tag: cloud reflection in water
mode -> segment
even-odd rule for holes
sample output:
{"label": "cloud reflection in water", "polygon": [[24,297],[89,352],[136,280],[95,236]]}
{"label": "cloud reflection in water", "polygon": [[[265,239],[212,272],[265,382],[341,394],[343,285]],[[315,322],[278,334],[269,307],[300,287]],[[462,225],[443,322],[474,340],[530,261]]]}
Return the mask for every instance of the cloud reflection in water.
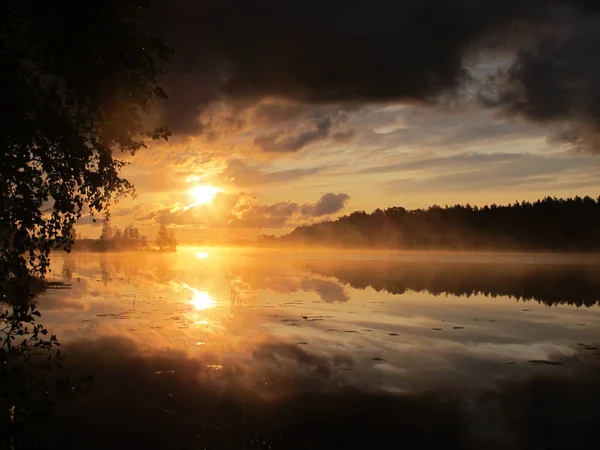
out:
{"label": "cloud reflection in water", "polygon": [[[575,354],[579,342],[593,349],[600,340],[600,309],[594,305],[600,279],[595,265],[581,267],[573,265],[550,266],[548,257],[539,262],[503,256],[484,264],[481,256],[460,255],[460,261],[445,261],[428,254],[413,262],[405,255],[392,260],[353,259],[346,255],[293,255],[254,251],[211,252],[211,263],[196,258],[197,249],[170,255],[71,255],[70,272],[75,281],[72,291],[48,294],[39,301],[45,323],[66,342],[87,338],[126,338],[149,349],[168,348],[199,358],[210,355],[208,363],[234,367],[241,361],[260,360],[262,367],[272,367],[275,379],[281,376],[281,363],[295,356],[292,366],[310,375],[311,383],[329,373],[336,376],[343,372],[345,383],[359,384],[365,382],[391,392],[430,388],[441,383],[491,384],[500,378],[526,376],[535,370],[562,370],[556,367],[532,367],[528,361],[565,359]],[[100,283],[99,258],[106,270],[110,269],[112,282]],[[72,308],[76,301],[82,305],[78,311]],[[235,300],[233,292],[244,292]],[[570,303],[590,308],[573,308]],[[516,302],[532,299],[526,304]]]}

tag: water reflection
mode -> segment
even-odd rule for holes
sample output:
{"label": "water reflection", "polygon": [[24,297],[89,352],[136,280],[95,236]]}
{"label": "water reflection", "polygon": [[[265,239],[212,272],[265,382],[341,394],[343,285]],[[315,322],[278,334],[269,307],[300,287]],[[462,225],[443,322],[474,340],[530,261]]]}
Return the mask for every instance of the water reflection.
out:
{"label": "water reflection", "polygon": [[269,344],[257,348],[254,366],[226,366],[213,362],[210,355],[203,358],[190,358],[181,353],[158,351],[148,354],[128,340],[102,339],[72,344],[66,370],[68,374],[93,373],[98,381],[89,395],[64,405],[58,413],[51,416],[44,439],[44,448],[74,448],[105,449],[118,444],[119,448],[167,449],[197,448],[272,449],[362,449],[400,447],[411,449],[435,448],[452,449],[589,449],[596,440],[597,403],[600,398],[598,379],[600,368],[594,361],[574,367],[567,377],[543,372],[525,380],[506,381],[493,388],[478,391],[437,389],[413,392],[408,395],[380,391],[368,385],[349,386],[332,363],[304,352],[294,356],[292,350]]}
{"label": "water reflection", "polygon": [[505,296],[527,301],[533,300],[550,306],[561,304],[589,307],[600,303],[600,264],[574,264],[553,262],[544,264],[504,263],[483,263],[460,262],[456,263],[377,261],[344,261],[336,262],[312,261],[306,264],[307,270],[325,276],[332,277],[357,289],[371,287],[377,291],[384,291],[395,295],[404,294],[409,291],[427,292],[433,295],[448,294],[459,296],[471,296],[482,295],[494,297]]}
{"label": "water reflection", "polygon": [[[583,348],[593,348],[599,340],[600,310],[595,307],[600,289],[599,273],[597,264],[568,265],[560,260],[462,261],[374,259],[305,255],[301,258],[255,252],[231,254],[212,252],[209,266],[195,256],[197,252],[150,256],[141,258],[135,255],[74,255],[69,259],[70,275],[75,280],[72,291],[48,294],[40,300],[45,320],[66,340],[76,340],[82,337],[126,337],[149,348],[166,345],[193,355],[199,351],[215,355],[214,365],[261,355],[253,349],[265,342],[277,342],[337,361],[344,353],[351,362],[342,367],[351,370],[354,383],[367,379],[387,389],[402,390],[444,382],[485,382],[520,371],[513,366],[542,367],[569,357]],[[541,302],[525,305],[517,303],[514,299]],[[567,305],[587,305],[588,309],[571,308]],[[288,354],[304,355],[295,350]]]}
{"label": "water reflection", "polygon": [[216,303],[214,299],[210,297],[207,291],[200,291],[193,288],[190,288],[194,294],[194,295],[190,303],[194,306],[195,309],[202,311],[214,307]]}
{"label": "water reflection", "polygon": [[[79,424],[94,437],[108,423],[111,439],[136,437],[135,445],[150,448],[221,448],[374,448],[396,440],[401,429],[403,447],[486,448],[576,448],[584,440],[570,440],[557,431],[571,417],[590,423],[594,402],[600,400],[596,379],[600,372],[600,272],[598,263],[574,264],[563,257],[523,258],[460,256],[458,261],[440,257],[387,257],[335,255],[275,255],[258,251],[210,252],[210,265],[191,251],[168,255],[77,255],[55,260],[57,277],[71,277],[72,289],[41,296],[40,303],[45,325],[66,344],[72,371],[90,370],[102,382],[85,404],[66,411],[65,423]],[[544,424],[535,422],[539,402],[552,403]],[[103,421],[90,421],[92,409]],[[101,448],[102,439],[93,441],[92,448]],[[529,423],[525,431],[518,423]]]}
{"label": "water reflection", "polygon": [[170,282],[171,286],[177,291],[184,289],[192,293],[192,297],[189,297],[189,302],[195,309],[199,311],[203,311],[207,309],[212,308],[216,306],[216,302],[207,291],[197,289],[192,287],[185,283],[180,284],[175,282]]}

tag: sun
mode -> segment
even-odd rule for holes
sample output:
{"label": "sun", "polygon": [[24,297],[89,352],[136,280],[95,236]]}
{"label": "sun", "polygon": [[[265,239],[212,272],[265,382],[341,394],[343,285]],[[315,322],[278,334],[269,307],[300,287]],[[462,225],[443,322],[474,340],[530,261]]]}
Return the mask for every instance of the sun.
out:
{"label": "sun", "polygon": [[189,190],[190,195],[193,197],[195,205],[204,204],[211,202],[219,191],[218,189],[212,186],[208,185],[200,185],[194,187]]}

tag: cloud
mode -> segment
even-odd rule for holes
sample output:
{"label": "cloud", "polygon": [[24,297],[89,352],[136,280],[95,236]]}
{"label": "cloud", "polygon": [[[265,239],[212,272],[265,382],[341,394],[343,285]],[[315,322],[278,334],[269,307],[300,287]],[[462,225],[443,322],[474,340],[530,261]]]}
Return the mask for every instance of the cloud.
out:
{"label": "cloud", "polygon": [[[258,126],[261,126],[266,128],[270,127],[279,126],[285,123],[292,123],[297,121],[304,120],[309,116],[314,115],[315,109],[308,105],[300,103],[287,101],[271,101],[260,102],[252,111],[252,122]],[[321,109],[318,113],[322,115],[326,112]]]}
{"label": "cloud", "polygon": [[[382,183],[392,191],[415,192],[470,192],[479,191],[496,192],[501,189],[535,189],[550,194],[566,185],[576,181],[578,186],[597,186],[597,175],[600,162],[585,156],[571,157],[550,157],[528,154],[516,154],[512,156],[501,155],[460,155],[455,158],[442,158],[428,161],[433,169],[424,175],[405,174],[392,181]],[[418,162],[412,165],[419,168],[422,165]],[[452,171],[445,170],[450,166]],[[445,162],[451,162],[446,166]],[[400,167],[394,168],[400,171]]]}
{"label": "cloud", "polygon": [[310,222],[312,219],[334,214],[339,212],[345,207],[347,202],[350,198],[348,194],[343,194],[326,193],[315,203],[306,203],[302,205],[292,202],[280,202],[269,205],[251,205],[240,214],[231,223],[232,226],[247,228],[281,228],[299,225],[306,222]]}
{"label": "cloud", "polygon": [[[169,155],[169,163],[179,165],[183,162],[201,163],[197,157],[214,156],[215,151],[210,151],[210,147],[227,149],[227,153],[247,156],[249,148],[273,156],[297,152],[315,143],[330,144],[349,143],[355,136],[354,130],[347,125],[348,113],[356,108],[338,104],[317,105],[280,99],[264,99],[253,102],[239,102],[229,99],[222,99],[199,108],[195,120],[197,127],[176,134],[172,140],[178,144],[187,144],[188,152],[179,151]],[[199,148],[205,148],[209,151],[199,152]],[[189,146],[192,141],[197,145]]]}
{"label": "cloud", "polygon": [[308,216],[318,217],[336,213],[343,209],[350,198],[348,194],[343,193],[339,194],[332,193],[328,193],[323,195],[317,203],[303,205],[302,209],[302,213]]}
{"label": "cloud", "polygon": [[253,142],[260,147],[264,151],[270,153],[282,153],[295,152],[310,144],[324,139],[328,137],[332,125],[330,120],[326,118],[324,119],[317,119],[309,129],[303,130],[294,135],[281,137],[274,134],[257,136]]}
{"label": "cloud", "polygon": [[169,225],[184,227],[196,227],[200,228],[215,227],[223,227],[253,229],[273,229],[296,226],[316,218],[334,214],[342,210],[350,198],[348,194],[339,194],[329,193],[325,194],[315,203],[300,204],[290,201],[278,202],[266,205],[257,203],[255,196],[243,193],[218,193],[211,203],[196,205],[190,207],[179,203],[169,206],[157,204],[153,205],[142,204],[136,207],[133,219],[138,223],[148,222],[153,223],[164,222]]}
{"label": "cloud", "polygon": [[289,169],[274,171],[268,171],[260,167],[250,165],[242,160],[234,159],[229,161],[227,167],[219,174],[215,177],[219,182],[240,187],[249,187],[254,188],[258,186],[284,183],[322,173],[326,168],[322,166],[307,168]]}
{"label": "cloud", "polygon": [[350,142],[354,136],[354,130],[347,126],[348,113],[352,108],[345,107],[338,105],[314,105],[287,101],[265,100],[249,110],[249,125],[255,134],[254,143],[263,152],[274,154],[291,153],[297,152],[310,145],[319,142],[346,143]]}
{"label": "cloud", "polygon": [[507,114],[520,116],[535,122],[546,122],[557,123],[559,130],[553,136],[556,141],[570,144],[596,154],[600,154],[600,62],[594,56],[600,44],[600,24],[596,17],[584,19],[569,17],[559,25],[568,28],[558,35],[554,34],[541,40],[531,49],[521,51],[510,69],[495,76],[483,95],[484,104],[499,108]]}
{"label": "cloud", "polygon": [[[590,1],[508,0],[501,2],[484,2],[480,0],[401,0],[394,2],[383,0],[359,0],[351,2],[340,0],[308,0],[300,4],[270,0],[243,2],[232,0],[197,2],[173,0],[157,19],[158,32],[166,35],[177,51],[165,82],[171,98],[165,105],[165,120],[177,134],[195,134],[205,129],[205,122],[200,118],[207,105],[224,100],[235,103],[237,109],[242,111],[264,99],[274,98],[312,105],[334,104],[355,105],[370,103],[413,102],[429,104],[443,94],[458,96],[470,78],[466,65],[467,57],[484,49],[512,54],[548,36],[561,42],[554,50],[546,46],[529,54],[520,53],[520,62],[507,84],[509,91],[517,80],[524,88],[532,110],[544,110],[551,105],[538,88],[571,86],[563,112],[591,113],[597,118],[597,111],[587,106],[579,106],[575,100],[586,95],[589,83],[571,84],[574,75],[577,81],[596,81],[598,72],[594,56],[599,3]],[[270,152],[294,152],[328,134],[328,122],[316,120],[312,129],[285,136],[263,135],[256,142]],[[272,119],[277,109],[290,121],[299,111],[281,107],[262,112],[258,117]],[[531,119],[563,118],[565,114],[520,114]],[[583,14],[588,16],[585,34],[578,24]],[[230,119],[236,127],[245,122],[234,114]],[[547,64],[554,57],[561,63]],[[349,130],[337,136],[350,136]],[[587,125],[598,128],[594,120]],[[567,139],[577,140],[571,132]],[[547,62],[541,65],[532,61]]]}
{"label": "cloud", "polygon": [[411,171],[445,169],[451,168],[453,171],[457,171],[481,167],[482,164],[486,165],[516,160],[522,158],[523,155],[518,154],[502,153],[487,154],[477,153],[464,153],[445,157],[434,157],[403,162],[395,164],[376,166],[360,170],[356,173],[367,174],[378,174]]}
{"label": "cloud", "polygon": [[464,150],[468,148],[479,151],[484,147],[498,147],[519,142],[538,140],[542,144],[550,131],[549,127],[524,123],[511,117],[499,117],[494,109],[483,109],[478,105],[470,103],[458,103],[445,107],[426,107],[409,105],[365,108],[362,114],[349,117],[348,126],[361,131],[353,143],[363,148],[383,149],[424,152],[422,150]]}
{"label": "cloud", "polygon": [[163,222],[169,225],[200,227],[212,227],[227,226],[231,221],[235,219],[237,214],[241,214],[247,206],[251,200],[250,196],[243,194],[218,193],[210,203],[191,206],[177,203],[168,207],[161,205],[150,206],[150,208],[145,215],[135,215],[136,220],[145,221],[151,221],[155,223]]}
{"label": "cloud", "polygon": [[292,219],[298,214],[299,208],[299,204],[292,202],[278,202],[270,205],[253,204],[244,209],[238,216],[230,222],[231,226],[250,229],[271,228],[281,228],[292,225]]}
{"label": "cloud", "polygon": [[343,131],[339,131],[333,134],[333,140],[338,143],[347,143],[351,141],[354,137],[355,135],[355,130],[351,129],[349,130]]}

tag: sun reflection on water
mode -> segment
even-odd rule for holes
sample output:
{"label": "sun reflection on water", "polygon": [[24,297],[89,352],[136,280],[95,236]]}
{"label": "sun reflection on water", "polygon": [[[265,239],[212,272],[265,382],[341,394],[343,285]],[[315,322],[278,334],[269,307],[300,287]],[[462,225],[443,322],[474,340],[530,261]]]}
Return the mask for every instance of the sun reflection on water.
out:
{"label": "sun reflection on water", "polygon": [[203,291],[194,290],[194,295],[190,303],[198,310],[205,310],[214,307],[216,304],[215,300],[207,293],[209,292]]}
{"label": "sun reflection on water", "polygon": [[195,254],[196,258],[201,259],[206,259],[210,256],[208,252],[198,252]]}
{"label": "sun reflection on water", "polygon": [[184,283],[182,286],[186,289],[190,290],[194,294],[190,300],[191,305],[197,310],[202,311],[216,306],[216,301],[210,295],[207,291],[202,291],[194,288]]}

